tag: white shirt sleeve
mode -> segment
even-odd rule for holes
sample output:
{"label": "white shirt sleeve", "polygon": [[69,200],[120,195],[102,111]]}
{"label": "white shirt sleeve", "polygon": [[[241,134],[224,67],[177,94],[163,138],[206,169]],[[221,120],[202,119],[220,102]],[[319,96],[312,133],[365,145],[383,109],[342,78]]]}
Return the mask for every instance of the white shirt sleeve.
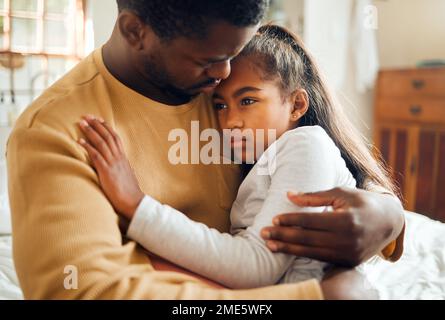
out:
{"label": "white shirt sleeve", "polygon": [[325,208],[299,208],[288,200],[286,195],[288,191],[309,192],[318,191],[332,188],[336,186],[338,166],[344,165],[340,153],[326,133],[315,130],[297,130],[288,133],[276,142],[276,167],[270,176],[270,187],[261,210],[255,217],[254,223],[246,229],[238,231],[234,236],[211,229],[205,225],[193,221],[180,212],[147,196],[143,200],[137,210],[128,230],[128,236],[152,252],[172,262],[231,288],[251,288],[272,285],[278,282],[296,258],[295,256],[270,252],[260,234],[261,228],[272,225],[272,220],[277,214],[301,211],[321,212]]}

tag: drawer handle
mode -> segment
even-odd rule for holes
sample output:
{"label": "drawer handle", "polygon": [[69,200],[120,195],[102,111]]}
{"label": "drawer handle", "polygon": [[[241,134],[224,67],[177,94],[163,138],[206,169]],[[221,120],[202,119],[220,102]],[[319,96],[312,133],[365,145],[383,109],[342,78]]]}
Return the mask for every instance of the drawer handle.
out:
{"label": "drawer handle", "polygon": [[419,115],[422,111],[422,107],[419,105],[412,105],[410,108],[410,113],[413,115]]}
{"label": "drawer handle", "polygon": [[425,82],[424,80],[416,79],[412,81],[412,84],[414,88],[419,90],[423,88],[425,86]]}

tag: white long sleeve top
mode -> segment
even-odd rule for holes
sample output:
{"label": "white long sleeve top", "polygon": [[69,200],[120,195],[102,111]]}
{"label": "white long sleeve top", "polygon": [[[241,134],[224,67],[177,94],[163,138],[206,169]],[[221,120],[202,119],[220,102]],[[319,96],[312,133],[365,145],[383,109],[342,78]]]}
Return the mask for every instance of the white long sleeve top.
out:
{"label": "white long sleeve top", "polygon": [[239,189],[237,197],[231,209],[231,234],[221,233],[202,224],[194,221],[175,209],[161,203],[149,196],[145,197],[137,209],[128,231],[128,236],[152,252],[176,264],[231,288],[251,288],[271,285],[281,282],[297,282],[313,278],[321,278],[326,264],[301,257],[280,253],[272,253],[266,246],[260,235],[262,228],[272,225],[272,219],[279,214],[302,211],[307,212],[325,212],[327,207],[309,208],[301,208],[287,200],[287,192],[315,192],[341,186],[355,188],[356,183],[337,147],[325,131],[320,126],[309,126],[288,131],[266,150],[244,180]]}

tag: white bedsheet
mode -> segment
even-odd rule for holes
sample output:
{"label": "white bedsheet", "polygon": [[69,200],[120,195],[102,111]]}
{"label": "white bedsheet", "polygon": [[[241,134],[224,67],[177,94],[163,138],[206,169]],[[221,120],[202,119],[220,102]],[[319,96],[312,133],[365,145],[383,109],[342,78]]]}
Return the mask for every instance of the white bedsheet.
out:
{"label": "white bedsheet", "polygon": [[22,293],[18,284],[18,280],[14,268],[11,249],[12,241],[10,236],[0,236],[0,300],[19,300],[23,298]]}
{"label": "white bedsheet", "polygon": [[[404,255],[399,262],[393,264],[380,259],[367,263],[363,268],[371,282],[378,287],[382,299],[445,299],[445,224],[433,221],[419,214],[406,213],[406,230]],[[0,236],[0,299],[22,299],[22,294],[19,288],[17,278],[14,270],[11,249],[11,236]]]}
{"label": "white bedsheet", "polygon": [[368,278],[379,290],[382,299],[389,299],[393,300],[400,299],[414,300],[416,299],[427,300],[431,299],[438,300],[445,300],[445,224],[427,218],[422,215],[406,212],[406,221],[405,248],[402,258],[397,263],[392,263],[379,259],[375,259],[375,262],[369,262],[363,267]]}

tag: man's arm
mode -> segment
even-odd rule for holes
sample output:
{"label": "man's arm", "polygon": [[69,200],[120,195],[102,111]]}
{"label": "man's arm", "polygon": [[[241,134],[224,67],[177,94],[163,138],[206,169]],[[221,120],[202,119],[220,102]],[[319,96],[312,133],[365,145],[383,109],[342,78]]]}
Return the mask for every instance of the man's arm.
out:
{"label": "man's arm", "polygon": [[29,127],[16,128],[10,138],[7,152],[10,200],[13,224],[13,247],[16,269],[25,298],[32,299],[251,299],[317,299],[322,297],[320,286],[316,281],[251,290],[237,291],[213,289],[192,277],[173,272],[156,272],[143,253],[133,242],[123,245],[117,215],[99,187],[96,174],[88,164],[82,148],[66,133],[57,131],[42,122],[38,122]]}
{"label": "man's arm", "polygon": [[[345,266],[356,266],[375,255],[383,253],[388,260],[395,261],[399,259],[403,251],[404,222],[403,208],[399,200],[392,195],[353,189],[336,188],[328,191],[300,195],[290,194],[288,199],[300,206],[333,206],[334,212],[319,215],[308,213],[299,213],[277,216],[272,227],[264,228],[262,235],[266,240],[270,249],[274,251],[294,254],[298,256],[304,256]],[[317,230],[324,230],[330,232],[330,237],[318,238]]]}

